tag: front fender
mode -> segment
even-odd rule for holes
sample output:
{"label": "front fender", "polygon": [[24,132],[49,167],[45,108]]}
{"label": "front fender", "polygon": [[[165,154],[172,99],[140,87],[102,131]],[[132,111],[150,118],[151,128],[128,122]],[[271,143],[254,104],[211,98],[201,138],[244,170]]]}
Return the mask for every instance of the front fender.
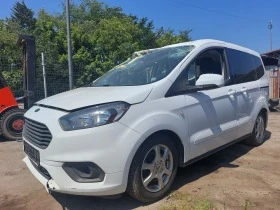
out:
{"label": "front fender", "polygon": [[[188,160],[189,146],[188,125],[187,125],[183,110],[186,105],[184,96],[175,96],[177,97],[167,98],[163,99],[139,104],[131,106],[129,110],[126,114],[119,122],[123,124],[140,134],[141,137],[135,143],[133,148],[130,152],[125,168],[128,176],[129,169],[134,156],[141,144],[150,136],[155,133],[159,131],[166,130],[170,131],[176,134],[180,139],[184,148],[184,161]],[[127,176],[125,176],[123,180],[127,180]],[[160,104],[160,107],[157,105]]]}

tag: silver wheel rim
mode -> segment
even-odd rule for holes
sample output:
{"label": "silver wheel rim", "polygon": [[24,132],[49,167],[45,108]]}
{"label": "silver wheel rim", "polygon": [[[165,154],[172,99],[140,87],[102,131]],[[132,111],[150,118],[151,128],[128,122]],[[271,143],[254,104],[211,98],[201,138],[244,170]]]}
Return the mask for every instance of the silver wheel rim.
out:
{"label": "silver wheel rim", "polygon": [[262,142],[264,138],[264,122],[263,117],[259,116],[258,117],[255,124],[255,136],[258,142]]}
{"label": "silver wheel rim", "polygon": [[142,184],[148,191],[153,192],[153,193],[158,192],[164,188],[168,183],[172,175],[174,166],[173,163],[173,157],[172,153],[168,147],[164,145],[158,144],[160,145],[156,145],[149,150],[144,159],[142,164],[141,171]]}

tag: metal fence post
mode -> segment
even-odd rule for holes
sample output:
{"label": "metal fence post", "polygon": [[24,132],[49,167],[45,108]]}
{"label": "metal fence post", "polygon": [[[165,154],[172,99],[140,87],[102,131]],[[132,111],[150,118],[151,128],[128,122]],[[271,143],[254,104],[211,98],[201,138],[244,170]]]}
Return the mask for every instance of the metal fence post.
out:
{"label": "metal fence post", "polygon": [[43,74],[44,88],[44,93],[46,99],[47,96],[47,92],[46,77],[45,66],[44,57],[44,53],[43,52],[41,53],[42,57],[42,64]]}
{"label": "metal fence post", "polygon": [[70,21],[70,15],[69,0],[66,0],[66,12],[67,28],[67,36],[68,52],[68,60],[69,76],[69,89],[72,90],[73,88],[73,78],[72,55],[71,38]]}

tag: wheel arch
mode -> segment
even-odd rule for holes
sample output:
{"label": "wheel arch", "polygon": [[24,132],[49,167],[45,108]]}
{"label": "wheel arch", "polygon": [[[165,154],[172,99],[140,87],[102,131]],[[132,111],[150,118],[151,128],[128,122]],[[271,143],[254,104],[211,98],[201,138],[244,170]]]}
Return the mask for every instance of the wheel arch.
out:
{"label": "wheel arch", "polygon": [[168,136],[170,141],[175,145],[178,155],[178,161],[179,165],[183,164],[184,160],[184,147],[182,142],[179,136],[174,132],[170,130],[166,130],[166,129],[164,130],[160,130],[152,134],[148,137],[146,139],[140,146],[150,139],[154,137],[152,136],[159,135],[163,135]]}
{"label": "wheel arch", "polygon": [[[151,147],[152,149],[151,145],[157,145],[163,143],[164,145],[168,145],[168,147],[172,148],[172,151],[176,150],[172,157],[177,156],[176,161],[177,164],[174,166],[174,173],[170,176],[170,180],[165,187],[154,193],[159,193],[166,188],[164,194],[159,194],[159,197],[162,197],[170,188],[174,180],[176,175],[177,167],[181,166],[184,160],[184,148],[182,143],[178,135],[174,132],[165,128],[164,130],[159,130],[146,137],[144,141],[139,145],[133,156],[129,165],[129,169],[125,181],[126,188],[126,192],[135,198],[139,200],[139,198],[145,199],[147,198],[139,195],[144,195],[144,191],[142,193],[138,184],[138,190],[135,190],[135,186],[137,185],[135,181],[135,175],[137,176],[140,172],[138,171],[143,169],[138,165],[139,161],[143,162],[143,158],[146,154],[142,152],[146,150],[149,151]],[[157,199],[156,197],[151,199]],[[143,200],[146,202],[149,200]],[[165,138],[161,137],[164,136]]]}
{"label": "wheel arch", "polygon": [[256,104],[255,104],[253,112],[255,114],[252,117],[252,122],[251,120],[252,126],[252,131],[254,128],[255,122],[259,114],[262,114],[264,116],[265,124],[265,128],[267,127],[268,121],[268,102],[266,98],[262,96],[256,101]]}
{"label": "wheel arch", "polygon": [[268,113],[267,109],[263,108],[262,108],[259,113],[260,114],[262,114],[264,118],[265,122],[265,129],[267,127],[268,121]]}
{"label": "wheel arch", "polygon": [[140,147],[148,141],[152,139],[155,135],[167,135],[171,141],[172,140],[177,150],[178,156],[178,166],[180,166],[184,163],[185,157],[185,149],[182,141],[179,136],[174,131],[166,129],[162,129],[160,130],[154,131],[154,132],[147,136],[145,136],[144,140],[142,140],[140,144],[137,144],[134,146],[138,148],[131,151],[130,158],[128,158],[125,168],[125,172],[123,178],[123,182],[126,186],[127,184],[127,180],[131,165],[136,154]]}

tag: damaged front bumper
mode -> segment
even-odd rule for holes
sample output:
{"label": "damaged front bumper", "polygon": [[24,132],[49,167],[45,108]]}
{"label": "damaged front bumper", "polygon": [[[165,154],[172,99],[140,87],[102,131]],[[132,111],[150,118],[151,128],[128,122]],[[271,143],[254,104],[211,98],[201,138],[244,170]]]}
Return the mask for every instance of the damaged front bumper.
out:
{"label": "damaged front bumper", "polygon": [[[44,185],[46,189],[49,193],[53,192],[57,192],[69,194],[82,195],[91,195],[95,196],[114,195],[123,193],[126,189],[126,186],[119,183],[122,183],[123,176],[123,172],[114,173],[110,174],[105,174],[104,180],[102,182],[94,183],[80,183],[76,182],[69,177],[64,171],[62,167],[58,165],[54,166],[48,165],[41,162],[39,167],[37,166],[26,156],[23,160],[33,175]],[[56,184],[60,182],[60,185]]]}

